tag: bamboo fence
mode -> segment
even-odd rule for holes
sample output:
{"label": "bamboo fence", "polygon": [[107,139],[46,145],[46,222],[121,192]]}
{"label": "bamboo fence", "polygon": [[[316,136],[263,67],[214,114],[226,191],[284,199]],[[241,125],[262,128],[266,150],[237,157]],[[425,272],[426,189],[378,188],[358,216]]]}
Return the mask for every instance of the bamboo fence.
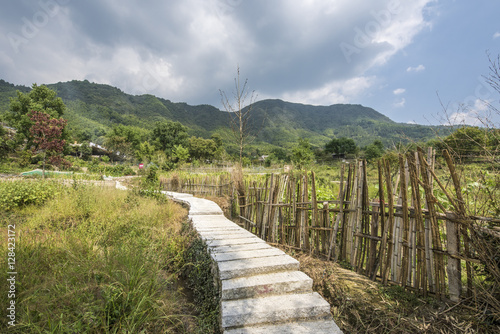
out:
{"label": "bamboo fence", "polygon": [[[341,165],[338,195],[334,194],[337,199],[318,201],[314,172],[299,175],[287,174],[272,174],[264,181],[246,182],[244,194],[231,191],[231,183],[225,179],[197,181],[196,185],[188,181],[179,190],[195,193],[225,194],[238,196],[239,213],[236,217],[240,225],[270,243],[280,244],[343,263],[359,273],[386,284],[395,284],[424,295],[431,295],[456,301],[473,294],[473,266],[481,263],[475,255],[470,242],[473,233],[478,233],[478,224],[485,221],[500,221],[499,219],[467,216],[460,183],[452,160],[446,150],[444,154],[453,184],[454,194],[450,192],[434,174],[434,154],[431,148],[426,154],[421,150],[405,155],[399,155],[399,167],[393,171],[388,161],[381,160],[378,164],[378,198],[369,200],[366,161]],[[436,184],[445,195],[453,210],[448,210],[435,198],[434,191]],[[481,232],[500,238],[500,232],[483,228]]]}

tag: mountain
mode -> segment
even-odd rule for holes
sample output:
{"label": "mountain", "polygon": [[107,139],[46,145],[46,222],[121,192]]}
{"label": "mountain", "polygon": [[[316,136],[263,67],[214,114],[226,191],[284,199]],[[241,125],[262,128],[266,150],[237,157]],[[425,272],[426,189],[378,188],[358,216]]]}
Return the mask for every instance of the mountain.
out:
{"label": "mountain", "polygon": [[[313,146],[322,147],[326,142],[335,137],[352,137],[359,146],[365,146],[378,139],[387,145],[394,143],[413,141],[425,141],[435,136],[435,132],[442,127],[436,127],[397,123],[371,108],[353,104],[339,104],[328,106],[316,106],[294,103],[273,99],[255,102],[252,106],[252,115],[250,124],[257,136],[255,143],[262,147],[292,147],[300,137],[308,138]],[[151,129],[157,121],[171,120],[180,122],[189,128],[189,134],[207,138],[216,131],[226,138],[229,133],[229,114],[209,105],[192,106],[185,103],[175,103],[169,100],[150,95],[133,96],[125,93],[118,88],[107,85],[74,80],[69,82],[46,85],[56,91],[68,107],[65,116],[69,121],[69,129],[75,135],[85,132],[95,140],[117,124],[121,124]],[[16,95],[16,89],[26,93],[31,88],[10,84],[0,79],[0,113],[8,110],[9,98]]]}

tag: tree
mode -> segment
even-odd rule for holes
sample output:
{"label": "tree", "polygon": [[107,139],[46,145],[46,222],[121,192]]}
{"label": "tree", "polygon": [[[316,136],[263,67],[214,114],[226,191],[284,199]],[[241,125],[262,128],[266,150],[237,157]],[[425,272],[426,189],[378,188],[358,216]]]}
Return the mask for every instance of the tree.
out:
{"label": "tree", "polygon": [[181,145],[175,145],[172,151],[173,157],[175,157],[177,159],[177,163],[181,165],[186,162],[189,158],[189,149],[184,147]]}
{"label": "tree", "polygon": [[92,153],[92,148],[89,143],[88,141],[84,141],[78,149],[79,154],[80,152],[80,157],[85,160],[87,160],[91,157]]}
{"label": "tree", "polygon": [[[21,142],[26,138],[30,143],[32,139],[30,129],[33,123],[30,117],[30,112],[33,110],[43,112],[56,119],[61,117],[64,113],[66,107],[62,99],[56,96],[56,92],[44,85],[38,86],[35,82],[32,86],[32,90],[28,93],[24,93],[17,91],[17,98],[11,98],[9,112],[6,116],[6,119],[9,125],[17,129],[18,141]],[[67,138],[67,134],[63,132],[62,136]]]}
{"label": "tree", "polygon": [[156,148],[163,151],[168,155],[172,154],[173,147],[177,145],[181,145],[187,148],[187,138],[188,140],[187,128],[180,123],[171,121],[164,122],[158,122],[156,123],[151,135],[152,141]]}
{"label": "tree", "polygon": [[189,152],[190,156],[194,159],[203,160],[212,160],[217,153],[218,147],[215,141],[211,139],[207,139],[199,138],[194,136],[189,139]]}
{"label": "tree", "polygon": [[464,158],[470,156],[478,156],[484,154],[488,146],[488,144],[491,138],[488,137],[488,129],[485,128],[481,129],[478,127],[461,127],[446,137],[445,137],[443,141],[436,144],[436,148],[439,150],[447,149],[456,153],[459,157]]}
{"label": "tree", "polygon": [[112,131],[106,135],[105,145],[107,148],[124,155],[132,156],[139,147],[143,139],[147,136],[147,132],[143,129],[137,127],[131,126],[121,125],[113,127]]}
{"label": "tree", "polygon": [[0,161],[4,159],[7,155],[10,150],[10,146],[9,143],[10,141],[7,135],[7,132],[1,124],[0,125]]}
{"label": "tree", "polygon": [[384,154],[384,148],[382,142],[379,140],[375,140],[372,144],[368,145],[365,149],[365,157],[367,160],[371,160],[379,158]]}
{"label": "tree", "polygon": [[314,158],[314,154],[311,149],[308,139],[300,138],[297,146],[293,149],[292,154],[292,161],[297,164],[299,168],[312,162]]}
{"label": "tree", "polygon": [[358,148],[353,139],[344,137],[340,137],[342,138],[335,138],[333,139],[325,145],[325,151],[329,153],[332,153],[337,155],[344,154],[355,154]]}
{"label": "tree", "polygon": [[143,162],[151,162],[153,159],[155,155],[156,150],[154,146],[147,141],[145,141],[140,144],[138,149],[135,151],[136,159]]}
{"label": "tree", "polygon": [[45,177],[46,158],[49,157],[51,163],[58,165],[66,161],[60,156],[63,151],[65,143],[65,139],[62,139],[64,127],[66,126],[67,121],[61,118],[57,119],[52,117],[47,113],[39,111],[32,111],[28,114],[33,125],[30,128],[30,133],[33,139],[33,153],[39,152],[42,153],[43,169],[43,177]]}
{"label": "tree", "polygon": [[247,83],[248,81],[246,78],[242,86],[240,83],[240,70],[237,66],[237,76],[235,79],[235,91],[233,92],[234,102],[231,103],[225,92],[221,90],[219,90],[221,97],[222,103],[225,109],[229,113],[231,132],[233,137],[239,148],[239,162],[241,167],[243,160],[243,150],[251,141],[251,130],[249,122],[252,114],[252,106],[255,101],[256,97],[253,90],[247,107],[245,103],[248,97]]}

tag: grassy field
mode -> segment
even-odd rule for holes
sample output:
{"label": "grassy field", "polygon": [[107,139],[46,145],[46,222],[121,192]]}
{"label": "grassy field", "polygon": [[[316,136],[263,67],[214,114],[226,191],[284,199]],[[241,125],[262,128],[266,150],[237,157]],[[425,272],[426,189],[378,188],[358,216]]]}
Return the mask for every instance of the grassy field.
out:
{"label": "grassy field", "polygon": [[[73,187],[63,186],[47,181],[35,182],[38,191],[30,192],[33,182],[28,187],[21,181],[15,186],[0,182],[0,198],[8,194],[11,201],[17,201],[16,205],[4,206],[0,212],[0,232],[2,236],[2,246],[0,252],[1,281],[0,288],[0,333],[199,333],[195,311],[184,295],[179,278],[184,262],[184,255],[191,240],[184,223],[186,210],[175,204],[159,198],[145,197],[134,191],[123,191],[75,183]],[[15,293],[11,289],[7,267],[9,258],[15,258],[15,263],[9,271],[15,271]],[[10,326],[8,315],[13,313],[6,308],[15,301],[15,326]]]}

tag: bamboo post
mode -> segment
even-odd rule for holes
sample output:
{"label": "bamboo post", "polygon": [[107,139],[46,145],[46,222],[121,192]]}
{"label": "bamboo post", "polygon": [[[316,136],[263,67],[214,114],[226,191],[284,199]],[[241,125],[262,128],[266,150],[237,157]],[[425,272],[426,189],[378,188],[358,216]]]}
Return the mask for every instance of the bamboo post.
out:
{"label": "bamboo post", "polygon": [[[430,289],[432,291],[436,292],[439,297],[440,295],[440,290],[439,283],[436,287],[434,274],[437,275],[437,280],[439,281],[439,271],[434,268],[433,254],[431,240],[431,227],[437,226],[437,222],[432,195],[432,189],[430,186],[429,177],[430,173],[426,170],[426,166],[423,162],[424,158],[423,153],[419,147],[418,149],[418,155],[421,167],[421,175],[425,199],[424,208],[428,211],[429,215],[424,221],[424,240],[425,258],[427,277]],[[438,247],[437,246],[434,242],[434,247]]]}
{"label": "bamboo post", "polygon": [[[311,171],[311,195],[312,209],[311,226],[318,227],[319,218],[318,209],[315,180],[315,175],[314,171]],[[311,237],[312,245],[309,251],[310,255],[315,247],[315,252],[319,252],[319,230],[313,230]]]}
{"label": "bamboo post", "polygon": [[[309,251],[310,247],[310,240],[309,217],[307,209],[307,204],[303,204],[304,206],[302,212],[303,224],[305,241],[304,244],[304,249]],[[302,198],[302,203],[307,203],[308,201],[308,179],[307,172],[305,172],[303,180],[304,184]]]}
{"label": "bamboo post", "polygon": [[[470,239],[468,235],[468,230],[470,222],[467,218],[467,215],[465,207],[465,202],[462,195],[460,181],[456,172],[454,164],[452,159],[447,150],[443,150],[443,154],[447,163],[453,182],[457,199],[456,204],[457,213],[459,214],[459,218],[463,220],[467,224],[461,225],[461,233],[464,239],[463,241],[465,253],[466,258],[471,258],[470,245],[469,247]],[[467,284],[467,295],[470,296],[472,295],[472,268],[470,262],[466,260]]]}
{"label": "bamboo post", "polygon": [[378,162],[378,171],[379,193],[379,208],[380,212],[379,214],[380,218],[380,223],[382,231],[382,240],[380,248],[378,260],[375,267],[371,278],[375,281],[379,266],[381,269],[380,275],[383,281],[385,279],[383,273],[385,272],[384,263],[385,251],[386,251],[388,235],[388,226],[385,221],[385,201],[383,179],[383,172],[382,163],[380,159]]}
{"label": "bamboo post", "polygon": [[[329,244],[327,248],[326,242],[327,238],[326,231],[327,233],[326,228],[330,228],[330,234],[334,234],[333,233],[333,229],[330,226],[330,213],[329,204],[326,200],[326,202],[323,202],[323,212],[322,227],[323,229],[321,235],[321,254],[326,254],[327,250],[329,248]],[[331,239],[331,235],[328,239],[329,240]],[[333,223],[332,226],[333,228]]]}
{"label": "bamboo post", "polygon": [[334,224],[333,231],[331,232],[327,259],[329,260],[331,259],[332,251],[333,249],[333,254],[336,262],[338,257],[337,236],[338,231],[340,222],[343,216],[344,202],[344,197],[343,182],[345,165],[343,163],[341,166],[340,176],[339,197],[340,206],[339,207],[339,212],[337,216]]}
{"label": "bamboo post", "polygon": [[[385,166],[385,173],[387,190],[388,206],[388,218],[387,223],[389,231],[392,231],[394,223],[394,200],[392,186],[390,169],[390,165],[388,161],[386,161]],[[388,277],[390,265],[392,248],[389,246],[387,260],[385,268],[385,272],[383,274],[384,279],[383,284],[387,284]],[[395,237],[391,236],[388,241],[394,243],[394,238]]]}
{"label": "bamboo post", "polygon": [[357,263],[361,239],[359,235],[361,231],[362,207],[362,192],[363,188],[362,171],[362,166],[363,162],[359,160],[358,165],[357,179],[356,188],[356,212],[353,229],[354,248],[351,255],[351,266],[352,264],[357,272],[357,267],[358,263]]}
{"label": "bamboo post", "polygon": [[460,259],[456,258],[457,255],[459,255],[459,242],[460,242],[458,230],[456,223],[452,222],[450,218],[456,218],[456,215],[451,212],[446,212],[448,220],[446,220],[447,248],[448,255],[447,265],[448,283],[450,299],[455,302],[459,302],[462,290],[461,273],[461,268]]}

